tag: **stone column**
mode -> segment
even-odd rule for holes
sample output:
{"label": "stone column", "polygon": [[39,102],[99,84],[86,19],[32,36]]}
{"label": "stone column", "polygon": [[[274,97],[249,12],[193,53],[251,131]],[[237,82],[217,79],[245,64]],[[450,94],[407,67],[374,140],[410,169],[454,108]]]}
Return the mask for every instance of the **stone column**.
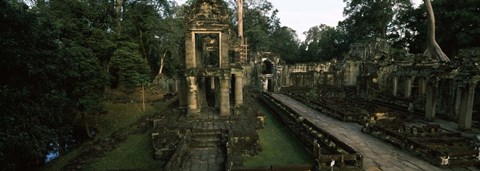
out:
{"label": "stone column", "polygon": [[426,79],[424,78],[419,78],[419,88],[418,93],[420,94],[417,94],[421,97],[423,97],[425,95],[426,89]]}
{"label": "stone column", "polygon": [[336,70],[334,73],[333,71],[333,86],[336,87],[338,86],[337,81],[338,83],[337,79],[338,79]]}
{"label": "stone column", "polygon": [[210,77],[210,88],[211,90],[215,90],[215,77]]}
{"label": "stone column", "polygon": [[322,72],[322,85],[327,85],[328,81],[328,78],[327,74]]}
{"label": "stone column", "polygon": [[178,93],[179,99],[179,106],[182,107],[187,107],[188,105],[188,95],[187,91],[189,90],[189,86],[188,85],[185,77],[179,77],[178,82],[179,80],[179,89]]}
{"label": "stone column", "polygon": [[222,76],[220,82],[220,115],[223,116],[230,116],[230,94],[229,96],[230,90],[230,76]]}
{"label": "stone column", "polygon": [[454,115],[455,119],[459,119],[460,112],[461,108],[460,109],[461,105],[462,95],[462,88],[458,86],[456,86],[455,98],[454,107]]}
{"label": "stone column", "polygon": [[193,76],[190,76],[187,78],[188,80],[189,89],[188,94],[188,113],[190,114],[199,113],[200,111],[198,105],[198,93],[197,78]]}
{"label": "stone column", "polygon": [[206,81],[205,77],[201,77],[197,80],[199,81],[198,84],[199,89],[198,92],[199,99],[198,103],[200,107],[208,107],[208,105],[206,95],[206,89],[207,89],[206,85]]}
{"label": "stone column", "polygon": [[195,37],[194,33],[190,32],[189,32],[185,34],[185,60],[186,68],[195,68],[196,66],[196,60],[197,62],[195,55]]}
{"label": "stone column", "polygon": [[469,84],[468,86],[464,88],[462,93],[461,108],[460,112],[458,125],[459,129],[464,130],[471,130],[472,122],[472,115],[474,99],[475,90],[476,84]]}
{"label": "stone column", "polygon": [[425,119],[430,120],[431,120],[435,117],[436,111],[436,96],[437,82],[436,80],[432,80],[427,83],[427,93],[425,109]]}
{"label": "stone column", "polygon": [[393,83],[392,94],[393,96],[397,96],[398,82],[398,78],[399,77],[395,76],[393,78]]}
{"label": "stone column", "polygon": [[220,108],[221,95],[219,94],[221,94],[220,89],[220,79],[221,78],[217,77],[212,78],[214,79],[215,89],[215,108],[218,109]]}
{"label": "stone column", "polygon": [[179,84],[180,82],[178,78],[175,78],[174,81],[174,92],[179,92]]}
{"label": "stone column", "polygon": [[238,107],[243,105],[243,76],[241,75],[235,75],[235,106]]}
{"label": "stone column", "polygon": [[300,74],[301,84],[300,82],[301,86],[301,87],[305,87],[305,76],[302,72],[302,74]]}
{"label": "stone column", "polygon": [[405,83],[404,92],[405,98],[409,98],[411,97],[412,87],[412,77],[406,77],[405,79]]}

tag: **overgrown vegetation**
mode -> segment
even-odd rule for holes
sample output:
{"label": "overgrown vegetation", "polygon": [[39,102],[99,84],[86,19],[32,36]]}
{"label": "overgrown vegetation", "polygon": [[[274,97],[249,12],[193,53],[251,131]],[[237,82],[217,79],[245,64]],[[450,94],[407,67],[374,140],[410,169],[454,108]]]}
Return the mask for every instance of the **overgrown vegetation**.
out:
{"label": "overgrown vegetation", "polygon": [[128,137],[126,141],[122,143],[114,150],[106,154],[105,153],[105,157],[101,158],[96,162],[86,168],[86,170],[153,170],[158,169],[162,167],[164,163],[160,160],[156,160],[152,158],[153,151],[151,137],[149,133],[143,133],[141,134],[135,134]]}
{"label": "overgrown vegetation", "polygon": [[[105,1],[83,0],[2,0],[0,4],[0,73],[2,77],[0,81],[0,164],[3,170],[30,170],[44,165],[45,155],[56,148],[62,154],[67,152],[67,144],[78,137],[72,127],[84,127],[82,132],[93,138],[93,130],[100,121],[95,120],[105,109],[103,105],[105,93],[112,89],[123,89],[130,90],[150,81],[160,73],[169,77],[177,74],[184,56],[185,6],[179,6],[175,1],[165,0],[119,0]],[[296,36],[295,30],[281,25],[275,7],[267,0],[245,0],[244,7],[245,35],[248,39],[250,56],[264,50],[278,53],[289,63],[329,60],[333,58],[341,58],[351,44],[370,40],[378,37],[386,38],[398,54],[424,52],[427,39],[427,18],[424,6],[413,7],[409,0],[372,1],[368,0],[343,0],[348,3],[345,9],[346,19],[334,27],[320,24],[311,28],[306,34],[307,40],[301,42]],[[450,1],[444,0],[434,0],[432,5],[435,10],[437,25],[438,43],[449,57],[455,56],[460,49],[468,47],[479,47],[480,33],[479,0]],[[235,16],[235,0],[228,0],[230,15]],[[236,17],[230,19],[230,27],[236,32]]]}
{"label": "overgrown vegetation", "polygon": [[260,138],[260,142],[262,149],[258,155],[250,157],[244,157],[244,166],[247,168],[257,168],[268,167],[271,165],[281,165],[304,164],[313,164],[312,158],[305,150],[303,144],[299,141],[289,132],[285,126],[278,122],[274,116],[265,109],[260,106],[256,106],[263,110],[262,111],[266,115],[265,124],[265,128],[258,131]]}

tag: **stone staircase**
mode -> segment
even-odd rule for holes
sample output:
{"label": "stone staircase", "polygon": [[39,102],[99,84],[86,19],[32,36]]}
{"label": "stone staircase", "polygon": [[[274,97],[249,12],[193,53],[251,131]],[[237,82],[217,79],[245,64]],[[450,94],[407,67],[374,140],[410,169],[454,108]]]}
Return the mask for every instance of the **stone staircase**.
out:
{"label": "stone staircase", "polygon": [[225,142],[223,138],[222,131],[218,130],[200,130],[202,131],[192,133],[192,145],[191,143],[192,148],[217,148],[223,144],[225,144],[222,142]]}

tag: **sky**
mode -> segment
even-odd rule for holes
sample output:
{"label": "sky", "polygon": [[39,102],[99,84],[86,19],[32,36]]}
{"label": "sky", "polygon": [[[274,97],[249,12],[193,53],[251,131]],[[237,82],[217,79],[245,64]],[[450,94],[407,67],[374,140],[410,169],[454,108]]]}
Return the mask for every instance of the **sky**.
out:
{"label": "sky", "polygon": [[[342,0],[268,0],[273,4],[274,8],[279,9],[278,17],[280,20],[282,26],[286,26],[291,28],[295,30],[300,40],[304,41],[305,37],[304,32],[308,31],[308,29],[316,25],[325,24],[333,27],[337,26],[338,22],[343,20],[345,18],[343,15],[343,10],[346,5]],[[418,6],[423,0],[412,0],[415,6]],[[178,3],[181,4],[187,0],[177,0]]]}

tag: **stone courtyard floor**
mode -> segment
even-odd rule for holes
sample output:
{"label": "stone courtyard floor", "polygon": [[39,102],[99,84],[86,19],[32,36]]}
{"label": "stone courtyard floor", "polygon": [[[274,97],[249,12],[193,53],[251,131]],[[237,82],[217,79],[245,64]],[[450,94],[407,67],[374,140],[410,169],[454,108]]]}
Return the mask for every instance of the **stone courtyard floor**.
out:
{"label": "stone courtyard floor", "polygon": [[274,98],[289,106],[304,118],[310,120],[322,129],[332,134],[355,149],[363,154],[364,158],[364,168],[369,171],[382,170],[394,171],[399,170],[426,170],[430,171],[437,170],[479,170],[475,168],[457,168],[453,169],[437,167],[423,160],[403,151],[402,150],[379,139],[367,134],[361,133],[361,128],[362,126],[356,123],[343,122],[322,114],[306,105],[291,98],[285,95],[279,94],[271,94]]}

